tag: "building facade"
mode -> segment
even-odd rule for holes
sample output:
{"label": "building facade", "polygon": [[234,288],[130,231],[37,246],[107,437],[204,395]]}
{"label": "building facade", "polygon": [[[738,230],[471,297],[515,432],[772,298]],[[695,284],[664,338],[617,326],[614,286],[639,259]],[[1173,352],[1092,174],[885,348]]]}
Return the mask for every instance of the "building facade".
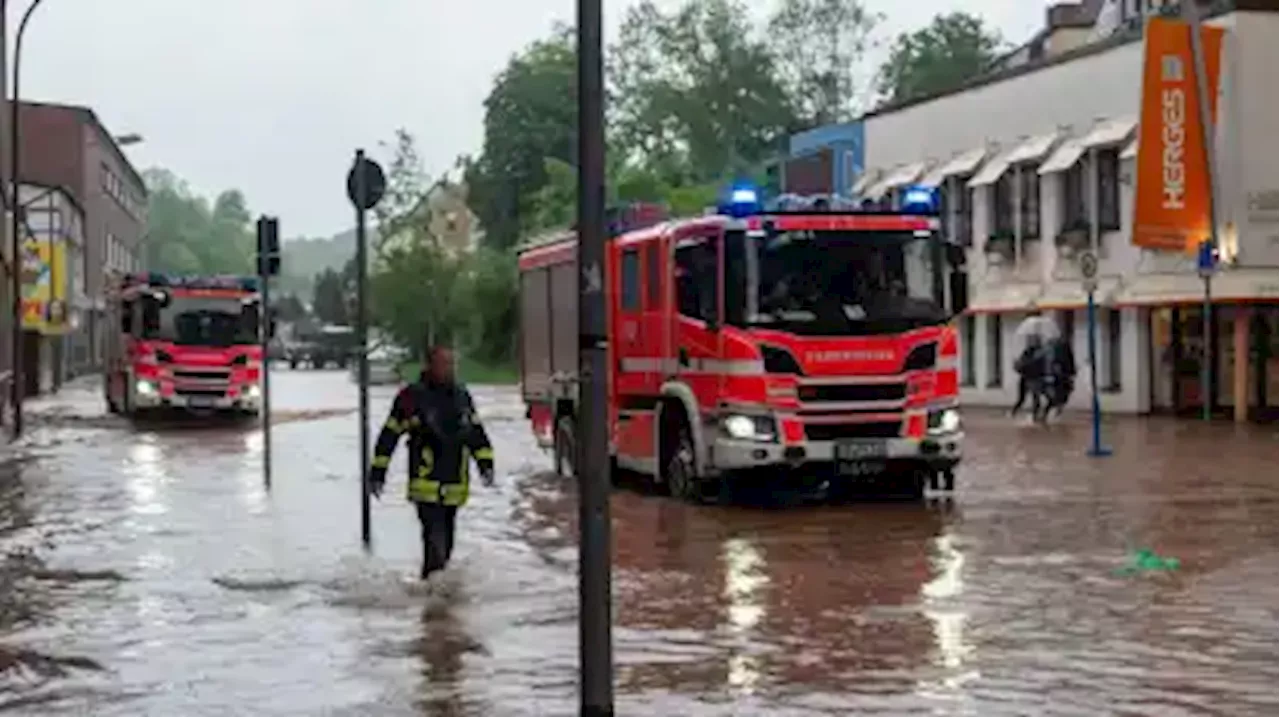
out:
{"label": "building facade", "polygon": [[19,187],[19,200],[23,209],[22,224],[26,237],[23,254],[23,289],[24,365],[39,369],[25,372],[27,393],[38,393],[54,388],[66,378],[89,369],[90,338],[84,320],[90,305],[86,289],[87,266],[84,257],[84,211],[68,191],[63,188],[24,184]]}
{"label": "building facade", "polygon": [[[1277,18],[1275,1],[1237,0],[1205,21],[1225,30],[1215,141],[1220,249],[1227,261],[1213,282],[1209,337],[1203,336],[1203,286],[1190,255],[1140,248],[1131,243],[1135,162],[1143,61],[1142,27],[1137,22],[1117,23],[1114,31],[1056,54],[1015,62],[950,93],[885,108],[864,118],[866,171],[848,189],[866,200],[892,206],[899,190],[914,183],[939,187],[948,236],[967,248],[970,310],[962,319],[962,398],[971,404],[1012,405],[1016,392],[1014,329],[1033,307],[1053,313],[1073,343],[1081,373],[1071,404],[1082,409],[1089,405],[1085,296],[1077,258],[1087,249],[1099,258],[1097,373],[1105,411],[1134,413],[1200,411],[1206,400],[1216,412],[1274,418],[1277,401],[1277,136]],[[1206,343],[1212,356],[1210,396],[1201,396],[1199,376]]]}
{"label": "building facade", "polygon": [[77,359],[69,365],[80,371],[100,367],[103,349],[105,306],[104,290],[113,275],[142,268],[142,241],[144,233],[147,191],[142,178],[92,109],[77,106],[40,103],[23,103],[20,108],[21,149],[19,175],[23,183],[59,188],[83,211],[83,245],[77,260],[83,263],[84,297],[75,315],[83,341],[68,350]]}

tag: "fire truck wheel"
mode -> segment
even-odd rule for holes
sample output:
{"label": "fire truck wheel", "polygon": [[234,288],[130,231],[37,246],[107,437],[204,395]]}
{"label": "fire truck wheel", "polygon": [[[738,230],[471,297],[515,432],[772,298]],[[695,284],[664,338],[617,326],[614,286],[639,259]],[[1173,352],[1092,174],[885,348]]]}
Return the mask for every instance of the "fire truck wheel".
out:
{"label": "fire truck wheel", "polygon": [[665,454],[665,464],[662,477],[671,495],[682,500],[693,502],[703,502],[705,498],[702,484],[697,474],[694,444],[687,423],[683,420],[677,419],[668,433],[666,440],[670,442]]}
{"label": "fire truck wheel", "polygon": [[576,455],[575,432],[575,423],[572,415],[564,414],[557,420],[554,438],[554,459],[557,473],[562,477],[571,478],[576,475],[574,460]]}

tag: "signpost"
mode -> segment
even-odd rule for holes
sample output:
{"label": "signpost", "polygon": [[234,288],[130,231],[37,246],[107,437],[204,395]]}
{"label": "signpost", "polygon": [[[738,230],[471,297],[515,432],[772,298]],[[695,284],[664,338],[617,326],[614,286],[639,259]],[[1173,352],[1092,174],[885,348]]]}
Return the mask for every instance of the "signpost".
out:
{"label": "signpost", "polygon": [[274,317],[270,301],[270,279],[280,272],[280,253],[278,221],[275,217],[262,216],[258,219],[256,227],[257,241],[257,266],[261,292],[260,315],[260,335],[262,355],[262,403],[261,408],[264,452],[263,456],[264,485],[269,491],[272,484],[272,457],[270,383],[270,342],[274,332]]}
{"label": "signpost", "polygon": [[1096,300],[1098,260],[1093,251],[1084,251],[1079,258],[1079,266],[1083,280],[1084,289],[1087,295],[1087,322],[1092,424],[1092,441],[1087,455],[1094,457],[1105,457],[1111,455],[1111,450],[1103,446],[1101,440],[1101,414],[1098,383],[1098,359],[1096,331]]}
{"label": "signpost", "polygon": [[1211,338],[1212,334],[1212,308],[1211,287],[1217,259],[1215,243],[1211,241],[1204,241],[1198,246],[1197,257],[1197,271],[1203,282],[1204,289],[1202,309],[1202,332],[1203,356],[1201,373],[1202,417],[1205,421],[1211,420],[1212,368]]}
{"label": "signpost", "polygon": [[607,426],[608,396],[607,330],[605,297],[602,285],[606,240],[604,193],[605,174],[604,99],[602,45],[602,0],[577,0],[578,112],[579,371],[580,419],[576,423],[579,434],[576,473],[579,484],[579,632],[580,714],[584,717],[610,717],[614,714],[611,618],[611,534],[609,502],[611,489]]}
{"label": "signpost", "polygon": [[367,158],[362,149],[357,151],[346,181],[347,194],[356,211],[356,253],[357,275],[356,328],[358,348],[360,451],[361,498],[361,538],[366,551],[371,547],[371,516],[369,472],[370,437],[369,433],[367,303],[367,253],[366,212],[377,204],[385,194],[386,176],[378,163]]}

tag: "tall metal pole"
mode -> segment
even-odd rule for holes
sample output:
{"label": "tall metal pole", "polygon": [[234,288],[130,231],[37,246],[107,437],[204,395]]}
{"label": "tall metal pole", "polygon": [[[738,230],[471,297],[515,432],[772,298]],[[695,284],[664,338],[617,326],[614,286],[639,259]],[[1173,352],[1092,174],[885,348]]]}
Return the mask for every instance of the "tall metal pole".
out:
{"label": "tall metal pole", "polygon": [[580,419],[577,423],[580,546],[579,569],[580,714],[584,717],[611,717],[614,713],[611,620],[611,534],[609,502],[611,483],[608,449],[607,333],[603,285],[605,276],[604,139],[604,98],[602,48],[602,0],[577,0],[578,85],[578,225],[580,289],[579,306],[579,377]]}
{"label": "tall metal pole", "polygon": [[34,12],[43,0],[33,0],[22,16],[16,35],[13,56],[13,95],[10,107],[11,116],[10,133],[10,184],[11,236],[13,255],[12,289],[14,296],[14,324],[12,328],[13,354],[13,381],[11,398],[13,403],[13,437],[19,437],[23,429],[23,398],[25,391],[25,383],[22,357],[22,259],[21,222],[19,201],[20,133],[20,114],[21,96],[20,91],[22,46],[26,28]]}
{"label": "tall metal pole", "polygon": [[[9,153],[9,128],[11,120],[13,104],[8,103],[8,41],[7,0],[0,0],[0,101],[6,105],[0,112],[0,197],[5,208],[10,209],[8,165]],[[9,256],[10,283],[8,289],[12,303],[9,320],[16,322],[20,316],[20,297],[12,291],[15,284],[11,279],[18,273],[17,264],[17,257],[16,253]],[[16,366],[13,362],[15,352],[12,347],[6,347],[11,380],[16,376]],[[12,327],[5,327],[10,329],[9,340],[12,340]]]}
{"label": "tall metal pole", "polygon": [[1101,435],[1101,413],[1098,382],[1097,328],[1095,292],[1096,288],[1094,280],[1090,279],[1087,287],[1087,317],[1088,347],[1090,370],[1090,382],[1092,425],[1092,442],[1089,451],[1089,455],[1095,457],[1102,457],[1110,455],[1110,450],[1102,446]]}
{"label": "tall metal pole", "polygon": [[[361,497],[361,532],[362,542],[367,551],[371,546],[371,521],[369,459],[370,449],[369,420],[366,295],[367,287],[367,258],[366,209],[356,206],[356,281],[357,285],[356,322],[357,344],[359,348],[358,361],[359,394],[360,468],[362,478]],[[364,171],[355,171],[355,196],[363,198],[367,196],[366,178]],[[366,160],[364,150],[356,150],[355,166],[360,169]]]}
{"label": "tall metal pole", "polygon": [[272,456],[270,368],[270,342],[272,337],[273,321],[270,298],[270,275],[266,268],[267,260],[260,258],[259,263],[260,269],[262,320],[261,340],[262,354],[261,369],[262,373],[261,382],[261,405],[263,440],[263,464],[265,489],[269,491],[272,486]]}
{"label": "tall metal pole", "polygon": [[[1196,2],[1181,2],[1183,18],[1187,23],[1190,34],[1190,44],[1195,76],[1195,105],[1199,114],[1203,159],[1207,181],[1210,233],[1209,240],[1214,248],[1219,246],[1217,211],[1217,177],[1214,147],[1214,128],[1211,109],[1211,104],[1216,98],[1209,96],[1209,85],[1203,43],[1200,30],[1200,17]],[[1211,420],[1212,392],[1212,367],[1214,360],[1211,341],[1212,329],[1212,267],[1203,272],[1204,287],[1202,332],[1203,356],[1201,376],[1202,418],[1206,421]]]}

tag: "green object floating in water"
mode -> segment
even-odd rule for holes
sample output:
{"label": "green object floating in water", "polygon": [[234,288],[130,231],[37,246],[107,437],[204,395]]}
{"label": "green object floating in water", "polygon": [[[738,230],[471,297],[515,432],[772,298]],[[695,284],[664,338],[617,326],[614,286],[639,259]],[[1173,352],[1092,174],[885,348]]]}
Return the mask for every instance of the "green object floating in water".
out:
{"label": "green object floating in water", "polygon": [[1149,549],[1144,548],[1136,551],[1130,557],[1130,563],[1119,571],[1122,574],[1132,574],[1142,572],[1165,571],[1175,571],[1181,566],[1178,558],[1161,556]]}

